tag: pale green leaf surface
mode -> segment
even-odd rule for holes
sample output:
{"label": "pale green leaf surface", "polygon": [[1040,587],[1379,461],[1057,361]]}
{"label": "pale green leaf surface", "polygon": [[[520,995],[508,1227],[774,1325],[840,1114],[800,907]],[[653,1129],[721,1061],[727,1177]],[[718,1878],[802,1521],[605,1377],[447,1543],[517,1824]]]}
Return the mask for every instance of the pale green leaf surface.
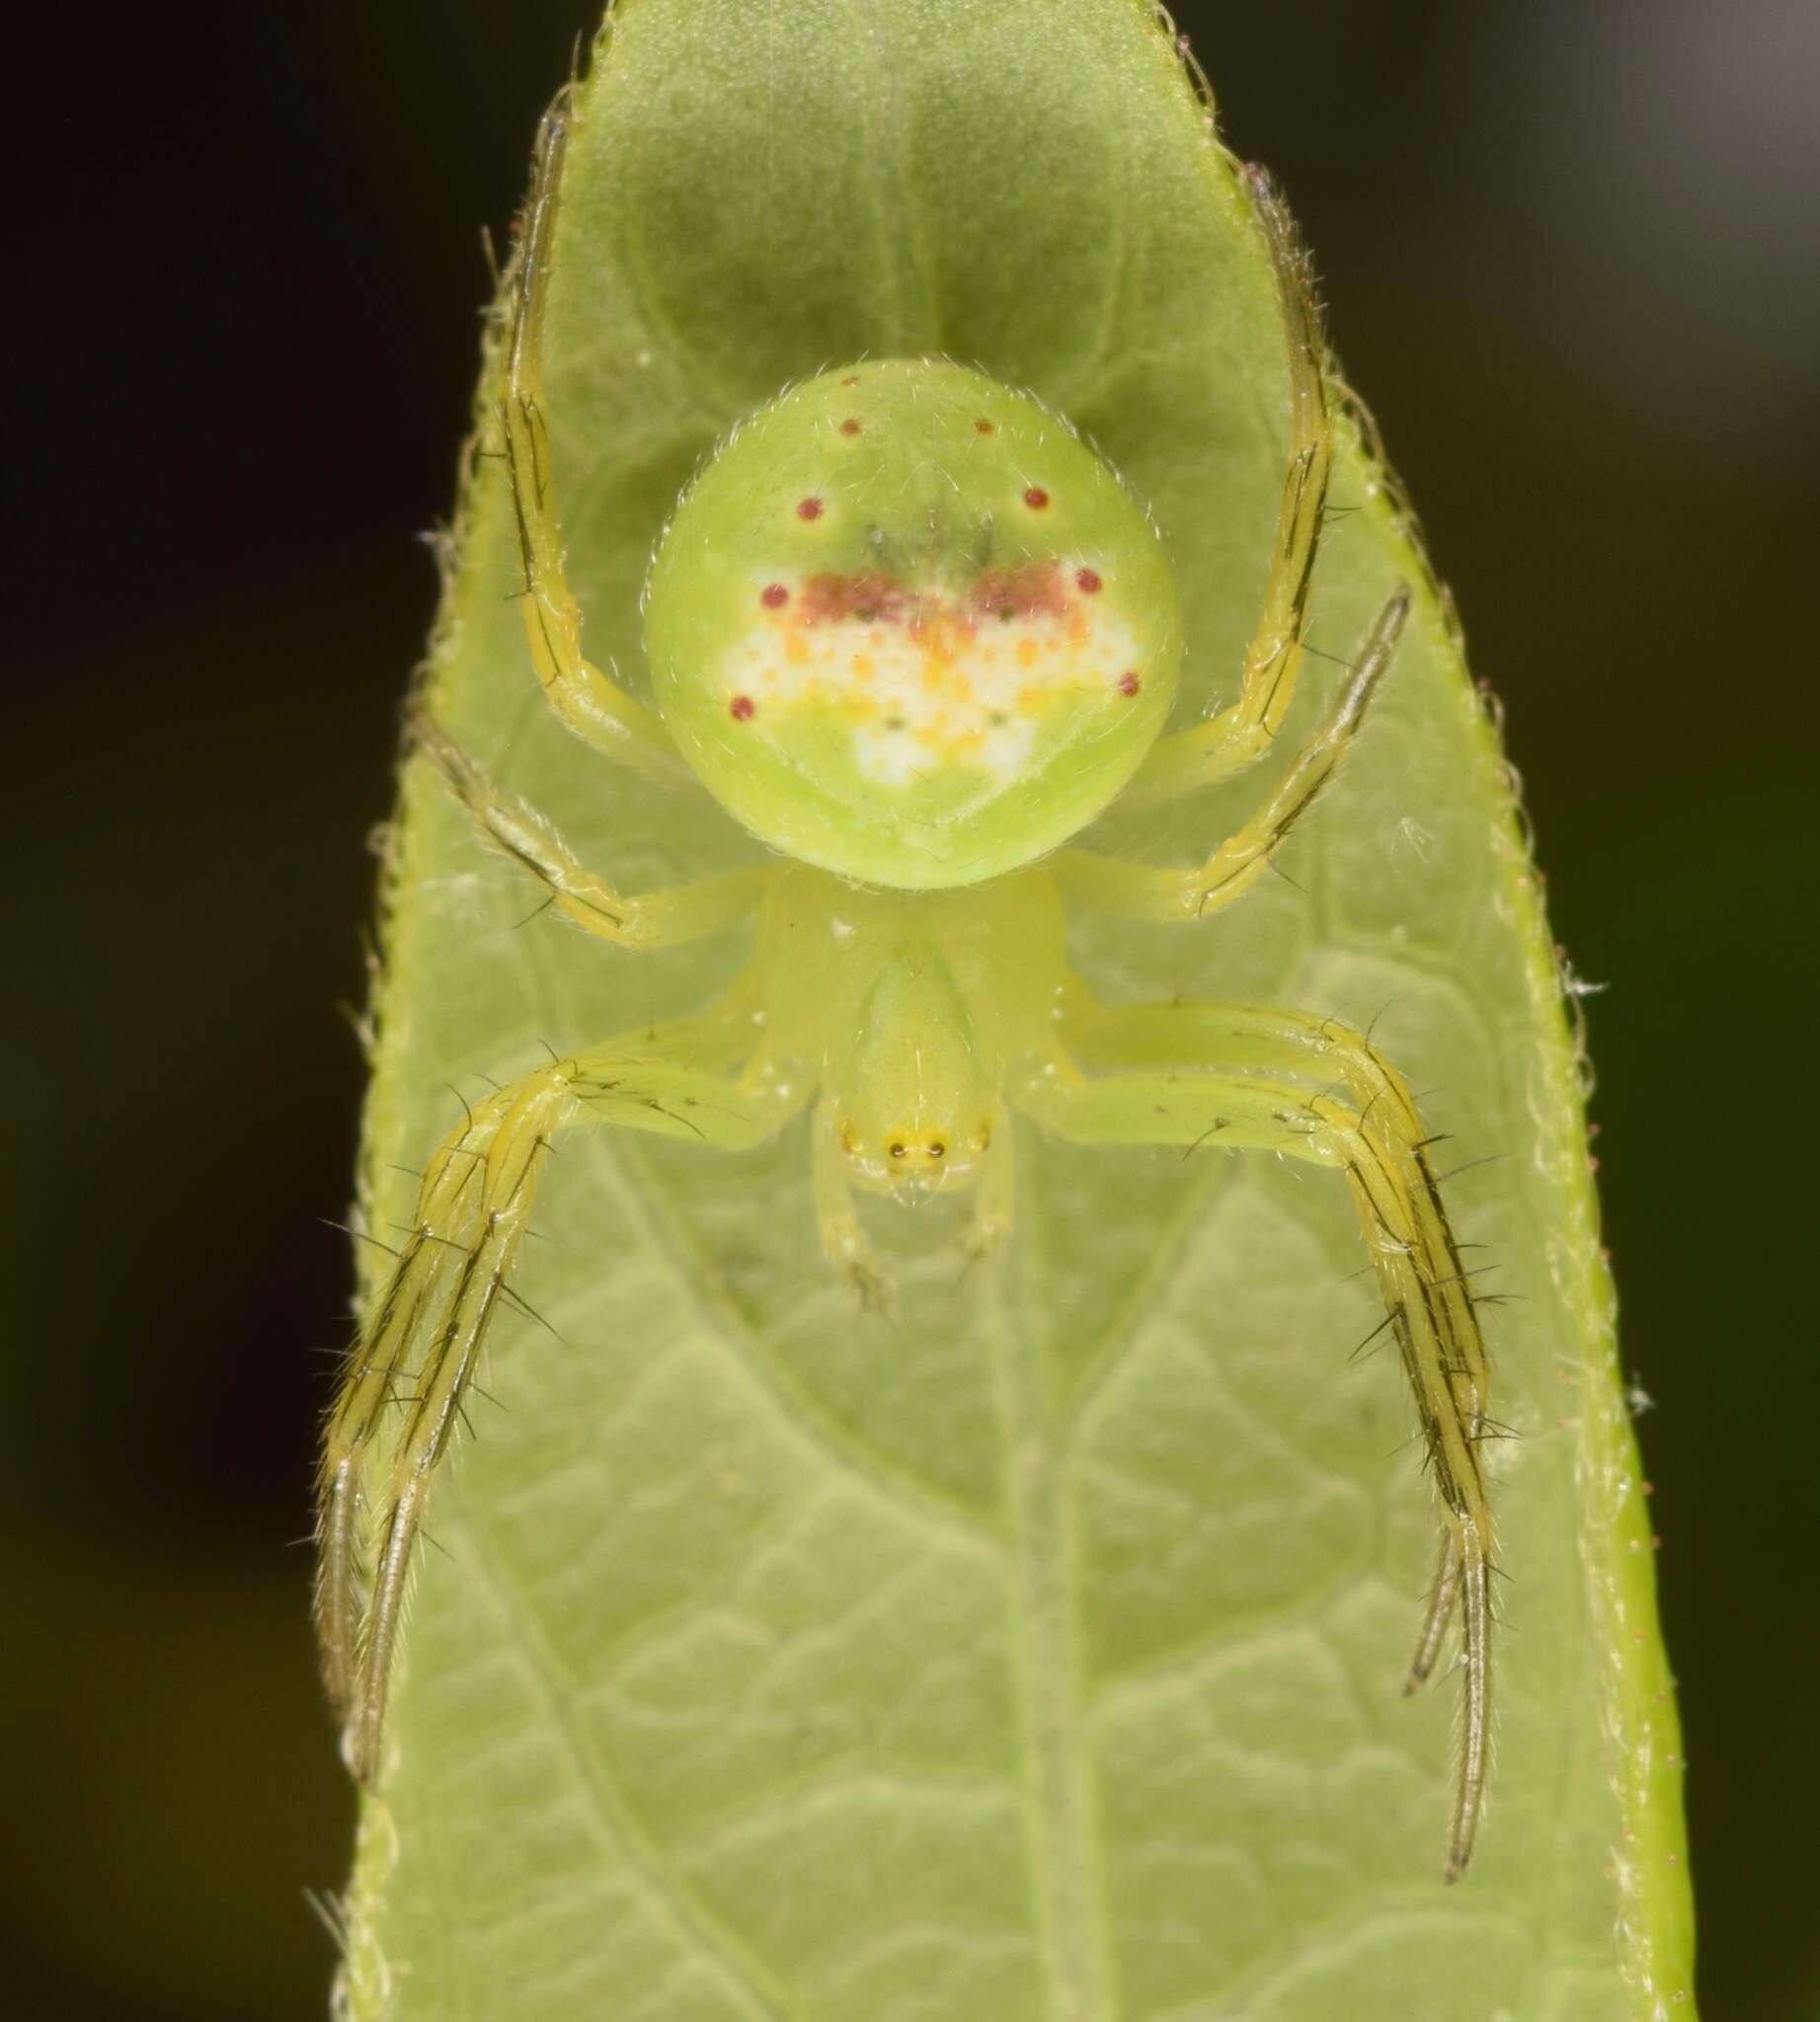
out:
{"label": "pale green leaf surface", "polygon": [[[1442,1887],[1454,1681],[1407,1701],[1398,1690],[1429,1563],[1432,1517],[1394,1358],[1346,1359],[1380,1317],[1343,1188],[1265,1158],[1071,1150],[1024,1132],[1019,1232],[1004,1260],[962,1277],[941,1208],[870,1214],[906,1284],[900,1323],[858,1318],[816,1251],[804,1128],[750,1156],[593,1132],[561,1141],[517,1284],[554,1331],[503,1320],[469,1440],[438,1483],[395,1713],[387,1799],[367,1806],[350,1910],[350,2007],[410,2022],[612,2016],[615,2022],[1582,2022],[1692,2015],[1676,1729],[1655,1624],[1647,1524],[1618,1383],[1566,1020],[1496,743],[1386,487],[1347,435],[1313,614],[1314,643],[1344,653],[1399,575],[1421,582],[1416,616],[1368,734],[1273,881],[1201,931],[1083,925],[1076,960],[1106,997],[1255,996],[1370,1022],[1465,1160],[1504,1154],[1452,1184],[1453,1212],[1522,1300],[1491,1315],[1497,1415],[1523,1435],[1496,1454],[1504,1610],[1494,1799],[1470,1876]],[[1183,718],[1230,691],[1264,572],[1287,417],[1280,332],[1261,242],[1161,29],[1133,1],[631,0],[580,99],[557,254],[548,397],[572,566],[595,656],[641,681],[637,594],[651,542],[689,470],[733,420],[792,378],[857,355],[943,351],[1034,389],[1090,432],[1152,506],[1181,578],[1190,640]],[[647,957],[608,950],[532,913],[537,891],[473,836],[421,766],[409,773],[392,877],[366,1207],[377,1230],[409,1218],[412,1178],[467,1088],[708,997],[741,966],[741,938]],[[505,479],[480,460],[430,680],[439,715],[633,890],[760,853],[731,825],[593,758],[544,712],[522,646]],[[1201,855],[1260,791],[1250,780],[1096,836],[1157,857]],[[1293,734],[1334,671],[1313,660]]]}

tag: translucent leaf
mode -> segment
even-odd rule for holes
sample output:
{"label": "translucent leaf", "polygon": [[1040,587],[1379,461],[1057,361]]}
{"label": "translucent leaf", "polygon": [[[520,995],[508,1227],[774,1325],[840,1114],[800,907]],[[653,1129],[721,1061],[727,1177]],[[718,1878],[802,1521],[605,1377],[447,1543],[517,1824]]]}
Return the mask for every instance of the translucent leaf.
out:
{"label": "translucent leaf", "polygon": [[[1460,1155],[1452,1210],[1515,1300],[1491,1314],[1504,1605],[1494,1796],[1473,1869],[1443,1887],[1454,1691],[1399,1692],[1429,1565],[1432,1516],[1394,1358],[1347,1358],[1380,1318],[1344,1192],[1325,1175],[1235,1155],[1075,1151],[1025,1133],[1019,1233],[1002,1262],[961,1274],[940,1211],[872,1213],[907,1289],[896,1325],[855,1315],[816,1251],[804,1129],[742,1156],[597,1131],[561,1140],[517,1287],[546,1323],[502,1321],[469,1440],[438,1483],[393,1723],[397,1766],[365,1813],[349,1910],[348,2005],[360,2018],[810,2018],[826,2022],[1592,2019],[1692,2014],[1676,1731],[1584,1143],[1575,1050],[1499,743],[1394,492],[1347,424],[1310,637],[1343,656],[1399,577],[1418,583],[1416,614],[1369,733],[1272,881],[1201,931],[1082,924],[1075,957],[1103,995],[1261,997],[1371,1023]],[[628,1],[577,98],[551,313],[549,412],[572,565],[594,656],[641,681],[638,593],[651,544],[683,480],[732,422],[792,378],[857,355],[945,352],[1035,390],[1091,435],[1152,506],[1180,576],[1191,643],[1182,720],[1230,693],[1264,573],[1287,424],[1283,339],[1259,233],[1163,24],[1132,0]],[[740,937],[650,957],[606,950],[533,913],[539,896],[411,766],[390,868],[365,1204],[376,1233],[409,1219],[416,1167],[472,1092],[564,1049],[706,1002],[741,966]],[[593,757],[542,707],[512,598],[520,580],[488,385],[429,687],[447,725],[633,890],[759,854],[732,825]],[[1255,801],[1251,781],[1150,816],[1111,817],[1093,840],[1164,860],[1202,854]],[[1292,739],[1338,671],[1312,661]]]}

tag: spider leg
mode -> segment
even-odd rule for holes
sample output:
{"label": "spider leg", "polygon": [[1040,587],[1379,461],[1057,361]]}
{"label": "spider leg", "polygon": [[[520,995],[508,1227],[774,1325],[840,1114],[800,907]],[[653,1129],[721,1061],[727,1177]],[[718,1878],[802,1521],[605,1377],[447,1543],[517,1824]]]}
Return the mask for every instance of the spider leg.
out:
{"label": "spider leg", "polygon": [[425,1173],[413,1224],[346,1365],[341,1392],[329,1418],[319,1478],[319,1554],[316,1616],[328,1693],[346,1723],[350,1764],[368,1785],[378,1778],[388,1690],[416,1540],[435,1469],[447,1450],[524,1235],[552,1141],[562,1128],[587,1118],[736,1149],[769,1138],[801,1107],[804,1091],[773,1075],[756,1046],[755,990],[744,982],[713,1012],[607,1043],[530,1073],[474,1107],[435,1151]]}
{"label": "spider leg", "polygon": [[468,755],[431,717],[419,713],[412,724],[417,744],[435,764],[486,841],[540,880],[550,894],[555,909],[583,929],[623,948],[648,949],[672,946],[721,932],[755,910],[768,875],[759,867],[736,871],[672,890],[629,895],[581,865],[545,818],[522,800],[504,793],[480,764]]}
{"label": "spider leg", "polygon": [[559,187],[569,119],[566,103],[558,102],[540,130],[532,189],[521,221],[519,255],[508,303],[506,385],[501,414],[524,577],[523,617],[532,661],[549,705],[566,726],[601,753],[665,784],[698,784],[659,716],[587,660],[583,652],[581,610],[569,583],[553,487],[552,461],[543,410],[542,348]]}
{"label": "spider leg", "polygon": [[989,1140],[982,1156],[974,1214],[964,1245],[968,1258],[981,1261],[996,1252],[1007,1239],[1014,1224],[1016,1190],[1016,1157],[1009,1113],[1001,1103],[996,1106],[988,1124]]}
{"label": "spider leg", "polygon": [[1436,1566],[1404,1685],[1405,1692],[1414,1692],[1430,1678],[1444,1643],[1450,1620],[1459,1607],[1461,1596],[1462,1556],[1452,1532],[1444,1530],[1437,1544]]}
{"label": "spider leg", "polygon": [[[1404,1080],[1361,1033],[1340,1023],[1271,1006],[1166,1003],[1118,1009],[1099,1007],[1077,983],[1068,992],[1059,1034],[1070,1056],[1051,1075],[1026,1081],[1012,1099],[1056,1133],[1078,1142],[1144,1142],[1275,1151],[1344,1172],[1413,1397],[1440,1507],[1443,1539],[1439,1569],[1418,1641],[1413,1679],[1432,1667],[1450,1613],[1459,1612],[1464,1642],[1464,1718],[1448,1857],[1448,1878],[1458,1878],[1470,1857],[1484,1796],[1489,1743],[1491,1649],[1489,1494],[1479,1450],[1488,1399],[1488,1367],[1474,1306],[1427,1149],[1427,1135]],[[1285,1072],[1341,1083],[1347,1101],[1278,1077]],[[1081,1066],[1117,1069],[1088,1079]]]}
{"label": "spider leg", "polygon": [[1154,804],[1191,793],[1240,773],[1270,750],[1293,701],[1301,661],[1308,593],[1320,537],[1332,459],[1332,445],[1324,380],[1325,352],[1307,260],[1282,197],[1263,171],[1251,168],[1247,180],[1272,260],[1289,351],[1291,437],[1269,575],[1257,627],[1244,655],[1240,699],[1193,729],[1160,739],[1124,794],[1127,805]]}
{"label": "spider leg", "polygon": [[1052,868],[1065,896],[1102,912],[1165,923],[1195,921],[1236,900],[1266,872],[1292,828],[1334,777],[1394,654],[1408,611],[1411,596],[1405,584],[1390,597],[1370,632],[1352,672],[1314,732],[1259,809],[1200,866],[1187,872],[1068,849],[1052,858]]}
{"label": "spider leg", "polygon": [[882,1317],[894,1317],[897,1291],[860,1222],[847,1175],[847,1155],[840,1136],[835,1104],[826,1096],[817,1106],[812,1128],[812,1183],[818,1227],[826,1253],[862,1311]]}

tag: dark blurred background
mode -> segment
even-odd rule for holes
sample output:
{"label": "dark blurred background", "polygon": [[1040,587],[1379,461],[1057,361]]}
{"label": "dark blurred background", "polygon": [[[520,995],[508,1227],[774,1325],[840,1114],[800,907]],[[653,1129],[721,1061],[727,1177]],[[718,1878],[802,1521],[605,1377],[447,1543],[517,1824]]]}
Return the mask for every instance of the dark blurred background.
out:
{"label": "dark blurred background", "polygon": [[[398,700],[432,615],[433,569],[416,537],[448,509],[488,284],[479,232],[511,218],[537,114],[596,17],[595,0],[284,0],[44,23],[39,62],[12,51],[12,311],[6,612],[16,639],[7,728],[9,1248],[3,1485],[5,1782],[0,2011],[28,2022],[280,2022],[321,2015],[332,1946],[305,1900],[343,1875],[351,1809],[317,1694],[306,1623],[310,1451],[351,1282],[343,1237],[361,1065],[341,1006],[359,1002],[373,870],[364,839],[388,807]],[[1808,0],[1308,1],[1185,11],[1235,148],[1278,169],[1316,248],[1346,367],[1373,404],[1464,612],[1477,669],[1503,696],[1561,936],[1580,974],[1612,985],[1592,1006],[1607,1206],[1661,1529],[1664,1604],[1683,1688],[1708,2022],[1820,2012],[1815,1421],[1805,1042],[1811,1030],[1816,445],[1820,440],[1820,11]]]}

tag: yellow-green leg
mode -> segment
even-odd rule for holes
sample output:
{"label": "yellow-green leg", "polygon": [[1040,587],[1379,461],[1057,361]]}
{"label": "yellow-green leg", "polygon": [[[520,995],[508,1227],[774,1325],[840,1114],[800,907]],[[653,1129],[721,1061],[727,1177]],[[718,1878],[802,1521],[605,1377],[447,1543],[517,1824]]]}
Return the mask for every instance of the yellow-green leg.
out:
{"label": "yellow-green leg", "polygon": [[1011,1119],[1003,1103],[995,1105],[987,1127],[988,1138],[979,1169],[974,1214],[964,1243],[969,1258],[982,1261],[1001,1248],[1014,1224],[1016,1190],[1016,1161]]}
{"label": "yellow-green leg", "polygon": [[722,931],[754,911],[762,895],[768,874],[757,868],[729,873],[684,887],[641,894],[624,894],[607,880],[584,867],[567,848],[548,821],[525,802],[504,793],[483,769],[429,716],[419,716],[412,725],[420,748],[432,759],[485,839],[543,884],[557,911],[589,932],[621,947],[647,949],[673,946]]}
{"label": "yellow-green leg", "polygon": [[506,455],[518,530],[524,578],[523,614],[532,661],[550,706],[568,727],[600,752],[666,784],[696,784],[659,716],[587,660],[582,649],[582,614],[567,578],[542,401],[542,352],[551,251],[568,119],[567,105],[559,102],[543,122],[533,187],[523,216],[507,338],[507,386],[502,408]]}
{"label": "yellow-green leg", "polygon": [[[752,991],[742,984],[712,1013],[614,1041],[538,1069],[475,1106],[435,1151],[424,1176],[413,1224],[348,1365],[327,1429],[319,1485],[319,1567],[316,1609],[328,1692],[347,1724],[347,1750],[356,1773],[369,1784],[378,1777],[387,1692],[413,1550],[434,1472],[447,1449],[523,1236],[553,1139],[567,1125],[591,1119],[737,1150],[769,1138],[801,1106],[803,1093],[773,1075],[755,1047]],[[379,1508],[368,1518],[361,1493],[367,1449],[385,1432],[391,1457]]]}
{"label": "yellow-green leg", "polygon": [[1327,496],[1332,450],[1324,378],[1325,355],[1307,262],[1285,204],[1264,172],[1251,168],[1247,177],[1274,267],[1290,363],[1291,441],[1265,595],[1256,630],[1244,656],[1240,699],[1195,728],[1160,739],[1124,794],[1127,805],[1161,802],[1202,789],[1243,771],[1268,751],[1288,715],[1303,655],[1303,633]]}
{"label": "yellow-green leg", "polygon": [[[1457,1608],[1463,1628],[1464,1720],[1447,1867],[1452,1880],[1469,1859],[1483,1799],[1489,1744],[1491,1517],[1478,1445],[1484,1434],[1489,1374],[1476,1315],[1427,1151],[1425,1133],[1404,1081],[1360,1034],[1339,1023],[1271,1007],[1238,1005],[1097,1007],[1075,987],[1060,1035],[1081,1065],[1123,1069],[1087,1079],[1075,1064],[1012,1093],[1019,1105],[1055,1133],[1081,1143],[1150,1143],[1275,1151],[1344,1173],[1413,1396],[1441,1507],[1445,1543],[1411,1672],[1424,1675],[1438,1653],[1447,1616]],[[1344,1087],[1348,1101],[1279,1077],[1285,1070]]]}
{"label": "yellow-green leg", "polygon": [[896,1303],[895,1288],[861,1225],[848,1177],[849,1159],[841,1138],[834,1100],[825,1097],[817,1106],[812,1128],[812,1185],[818,1228],[827,1256],[863,1311],[885,1317],[894,1315]]}
{"label": "yellow-green leg", "polygon": [[1187,872],[1067,849],[1052,859],[1052,869],[1064,897],[1106,913],[1165,923],[1196,921],[1239,898],[1268,868],[1297,821],[1334,777],[1394,654],[1408,610],[1409,591],[1401,586],[1382,611],[1349,676],[1314,733],[1259,810],[1198,867]]}

